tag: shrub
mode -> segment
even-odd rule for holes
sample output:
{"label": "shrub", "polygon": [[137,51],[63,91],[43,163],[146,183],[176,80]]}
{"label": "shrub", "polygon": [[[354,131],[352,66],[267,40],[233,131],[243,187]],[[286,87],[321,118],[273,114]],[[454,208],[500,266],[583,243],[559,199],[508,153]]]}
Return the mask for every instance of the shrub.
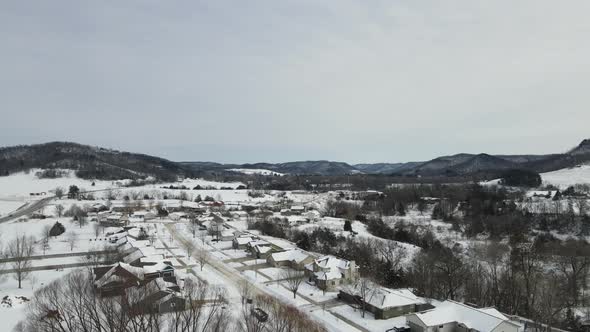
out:
{"label": "shrub", "polygon": [[56,222],[52,227],[50,230],[49,235],[54,237],[63,234],[65,231],[65,226],[62,224],[58,222]]}

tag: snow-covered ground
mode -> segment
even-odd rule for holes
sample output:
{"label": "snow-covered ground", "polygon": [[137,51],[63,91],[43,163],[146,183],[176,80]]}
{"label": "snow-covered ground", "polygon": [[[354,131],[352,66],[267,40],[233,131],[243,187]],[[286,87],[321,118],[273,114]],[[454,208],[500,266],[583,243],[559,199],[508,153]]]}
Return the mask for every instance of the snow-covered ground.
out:
{"label": "snow-covered ground", "polygon": [[[75,185],[82,189],[89,190],[101,190],[109,188],[114,188],[120,186],[126,180],[113,182],[114,181],[89,180],[81,179],[75,176],[74,171],[70,170],[65,170],[68,176],[52,179],[40,179],[35,175],[41,169],[33,169],[28,172],[21,172],[12,174],[8,176],[0,176],[0,199],[5,198],[20,199],[41,198],[45,196],[31,196],[30,193],[44,193],[48,195],[58,187],[62,188],[67,192],[70,185]],[[94,181],[95,185],[91,186]]]}
{"label": "snow-covered ground", "polygon": [[551,184],[560,188],[566,188],[573,185],[578,184],[590,184],[590,165],[582,165],[571,168],[568,168],[546,173],[541,173],[543,184]]}
{"label": "snow-covered ground", "polygon": [[8,215],[10,213],[27,204],[24,200],[25,199],[1,199],[0,197],[0,216]]}
{"label": "snow-covered ground", "polygon": [[230,171],[244,174],[249,175],[256,175],[275,176],[282,176],[285,174],[276,172],[270,170],[262,169],[251,169],[239,168],[235,168],[233,169],[228,169],[228,171]]}
{"label": "snow-covered ground", "polygon": [[12,275],[2,275],[3,278],[0,281],[0,300],[6,296],[10,297],[13,303],[11,307],[7,305],[0,305],[0,326],[2,326],[2,331],[11,331],[14,326],[20,321],[24,319],[27,301],[15,300],[16,297],[25,297],[31,299],[35,290],[59,278],[74,270],[72,269],[64,269],[60,271],[51,270],[47,271],[36,271],[31,273],[29,278],[23,282],[22,289],[18,289],[18,283],[12,277]]}

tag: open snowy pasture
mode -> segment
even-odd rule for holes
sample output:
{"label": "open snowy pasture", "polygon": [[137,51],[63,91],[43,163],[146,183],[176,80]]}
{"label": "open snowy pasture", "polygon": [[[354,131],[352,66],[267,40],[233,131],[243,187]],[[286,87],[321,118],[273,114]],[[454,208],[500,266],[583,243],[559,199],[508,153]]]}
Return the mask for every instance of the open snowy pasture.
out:
{"label": "open snowy pasture", "polygon": [[550,184],[563,189],[576,184],[590,184],[590,165],[582,165],[574,167],[563,169],[551,172],[541,174],[543,184]]}
{"label": "open snowy pasture", "polygon": [[[5,244],[18,235],[23,235],[32,236],[37,240],[36,255],[65,254],[75,252],[82,252],[98,250],[102,250],[112,245],[100,230],[95,229],[96,222],[88,222],[81,227],[69,218],[48,218],[44,219],[21,219],[0,224],[1,241]],[[66,230],[65,233],[55,237],[50,237],[49,242],[49,247],[45,249],[44,254],[40,239],[42,238],[45,226],[52,226],[58,221],[63,224]],[[73,246],[69,240],[70,233],[75,234],[76,240]]]}
{"label": "open snowy pasture", "polygon": [[[75,185],[83,191],[100,190],[119,187],[127,181],[126,180],[118,181],[87,180],[76,177],[74,171],[70,170],[63,170],[66,176],[58,178],[39,178],[35,174],[44,170],[38,169],[33,169],[28,172],[22,172],[0,177],[0,198],[14,198],[27,199],[31,198],[36,199],[42,198],[48,195],[52,195],[52,192],[58,187],[63,188],[66,192],[71,185]],[[45,195],[35,196],[31,196],[30,193],[45,193]]]}

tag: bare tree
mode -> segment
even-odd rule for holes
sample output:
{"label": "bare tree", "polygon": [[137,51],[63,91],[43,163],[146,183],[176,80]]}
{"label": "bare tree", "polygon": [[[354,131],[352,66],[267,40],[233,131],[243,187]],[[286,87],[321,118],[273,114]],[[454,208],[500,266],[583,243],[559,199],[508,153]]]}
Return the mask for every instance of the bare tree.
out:
{"label": "bare tree", "polygon": [[66,240],[70,247],[70,249],[72,252],[77,243],[78,239],[78,234],[72,231],[71,231],[67,233]]}
{"label": "bare tree", "polygon": [[361,311],[361,315],[364,319],[366,310],[366,304],[374,293],[378,287],[371,279],[367,278],[359,278],[355,283],[350,285],[344,286],[345,291],[350,294],[356,296],[354,298],[358,300],[357,304]]}
{"label": "bare tree", "polygon": [[191,232],[192,233],[192,237],[195,238],[196,234],[196,233],[199,229],[199,225],[200,226],[194,216],[191,216],[190,220],[188,224],[188,228]]}
{"label": "bare tree", "polygon": [[60,217],[60,219],[63,215],[64,210],[64,206],[60,204],[56,204],[58,205],[55,205],[55,209],[57,217]]}
{"label": "bare tree", "polygon": [[585,196],[580,196],[582,197],[577,197],[574,202],[575,205],[578,211],[578,214],[582,216],[586,215],[587,213],[588,204],[587,199]]}
{"label": "bare tree", "polygon": [[58,187],[56,188],[55,189],[55,196],[59,199],[61,199],[62,198],[64,193],[64,189],[62,187]]}
{"label": "bare tree", "polygon": [[204,248],[201,247],[197,249],[196,253],[196,257],[198,262],[200,266],[200,270],[202,271],[204,266],[209,262],[210,257],[210,253]]}
{"label": "bare tree", "polygon": [[245,280],[240,280],[239,284],[238,285],[238,289],[242,299],[242,305],[246,304],[247,300],[251,297],[254,289],[252,283],[244,279]]}
{"label": "bare tree", "polygon": [[397,242],[389,240],[382,241],[376,241],[375,246],[377,250],[389,264],[391,270],[396,271],[400,268],[401,263],[407,256],[407,251],[402,245]]}
{"label": "bare tree", "polygon": [[101,232],[104,228],[101,224],[100,222],[95,222],[97,223],[93,224],[93,227],[95,238],[98,238],[101,233]]}
{"label": "bare tree", "polygon": [[87,224],[87,217],[83,215],[81,215],[76,218],[76,221],[80,228],[81,228]]}
{"label": "bare tree", "polygon": [[185,250],[187,254],[187,258],[190,259],[196,248],[196,246],[194,242],[190,240],[184,240],[186,241],[181,241],[181,245],[184,250]]}
{"label": "bare tree", "polygon": [[42,249],[44,256],[46,252],[50,247],[50,242],[49,244],[50,236],[50,232],[52,228],[52,226],[47,224],[43,226],[41,234],[41,240],[40,245]]}
{"label": "bare tree", "polygon": [[30,273],[31,261],[31,257],[35,251],[35,240],[33,237],[24,235],[16,235],[18,236],[8,243],[7,251],[6,254],[8,258],[12,258],[11,266],[14,271],[14,277],[18,282],[18,289],[22,288],[22,281],[26,279]]}
{"label": "bare tree", "polygon": [[283,270],[280,275],[280,279],[284,279],[286,288],[292,292],[295,299],[298,290],[305,277],[303,272],[289,268]]}

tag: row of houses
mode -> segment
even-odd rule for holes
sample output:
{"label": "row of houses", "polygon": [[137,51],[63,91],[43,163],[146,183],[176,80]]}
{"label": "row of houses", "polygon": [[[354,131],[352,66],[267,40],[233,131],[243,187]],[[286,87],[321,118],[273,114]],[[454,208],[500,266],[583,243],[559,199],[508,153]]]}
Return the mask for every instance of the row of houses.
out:
{"label": "row of houses", "polygon": [[455,301],[448,300],[434,306],[431,301],[417,296],[410,289],[390,289],[382,287],[362,291],[359,284],[347,287],[340,290],[338,298],[359,307],[364,306],[367,311],[372,313],[376,319],[388,319],[405,315],[407,324],[412,332],[517,332],[523,330],[523,324],[509,316],[503,314],[494,308],[478,308]]}
{"label": "row of houses", "polygon": [[277,267],[288,267],[296,270],[303,271],[309,282],[314,284],[319,288],[328,291],[334,290],[340,285],[353,282],[360,277],[359,268],[354,261],[350,261],[329,255],[318,258],[302,250],[295,248],[285,248],[273,241],[262,239],[255,235],[248,233],[242,233],[235,236],[232,242],[234,249],[242,249],[248,251],[253,258],[260,259],[265,259],[270,266]]}
{"label": "row of houses", "polygon": [[127,227],[123,228],[109,228],[109,238],[116,242],[122,255],[120,262],[110,265],[100,266],[93,269],[93,283],[96,294],[103,297],[130,295],[133,300],[129,310],[131,314],[158,313],[164,313],[184,309],[186,304],[182,291],[184,280],[178,277],[171,260],[164,255],[162,250],[155,247],[153,242],[144,239],[149,236],[148,230],[142,227]]}

